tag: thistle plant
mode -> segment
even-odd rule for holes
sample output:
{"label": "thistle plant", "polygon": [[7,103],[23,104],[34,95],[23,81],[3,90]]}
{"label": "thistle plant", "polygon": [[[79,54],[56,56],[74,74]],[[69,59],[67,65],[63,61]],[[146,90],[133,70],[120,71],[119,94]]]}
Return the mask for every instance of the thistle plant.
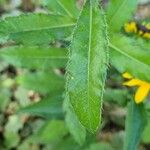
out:
{"label": "thistle plant", "polygon": [[[150,27],[143,24],[140,24],[135,21],[131,22],[133,16],[138,4],[137,0],[110,0],[104,8],[102,1],[96,0],[85,0],[83,6],[77,7],[75,0],[45,0],[40,3],[47,9],[44,13],[26,13],[11,17],[1,18],[0,23],[0,42],[1,46],[0,53],[0,59],[20,69],[24,70],[15,77],[15,84],[21,86],[39,93],[41,101],[31,105],[23,107],[17,111],[18,115],[26,113],[45,118],[45,124],[28,142],[37,142],[45,143],[51,141],[55,145],[58,140],[60,137],[64,142],[72,143],[77,142],[74,147],[80,149],[85,149],[95,141],[96,134],[100,134],[103,127],[105,118],[101,117],[104,111],[105,96],[108,94],[110,96],[113,92],[112,87],[107,93],[107,80],[109,77],[109,72],[113,67],[123,82],[119,86],[121,93],[125,88],[123,85],[131,87],[138,86],[135,96],[131,90],[130,100],[125,99],[125,107],[127,110],[125,125],[125,132],[123,145],[119,147],[119,150],[137,150],[144,130],[147,126],[149,111],[148,112],[149,100],[144,101],[147,97],[150,90],[150,54],[149,43]],[[119,99],[119,103],[123,102],[123,99]],[[124,82],[121,75],[127,80]],[[109,149],[116,149],[112,146],[110,146]],[[117,99],[116,94],[112,99]],[[59,149],[57,146],[55,149]]]}

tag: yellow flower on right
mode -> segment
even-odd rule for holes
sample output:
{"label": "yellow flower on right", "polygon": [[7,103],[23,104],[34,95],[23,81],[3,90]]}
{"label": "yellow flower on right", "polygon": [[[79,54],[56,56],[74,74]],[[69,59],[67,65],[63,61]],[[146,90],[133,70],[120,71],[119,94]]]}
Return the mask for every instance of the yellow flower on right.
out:
{"label": "yellow flower on right", "polygon": [[129,80],[125,82],[122,84],[130,87],[137,86],[138,86],[138,88],[135,95],[135,102],[138,104],[144,101],[145,99],[148,95],[150,91],[150,83],[149,83],[145,81],[143,81],[139,79],[135,78],[130,74],[126,72],[126,73],[123,74],[123,76],[126,80],[127,79]]}

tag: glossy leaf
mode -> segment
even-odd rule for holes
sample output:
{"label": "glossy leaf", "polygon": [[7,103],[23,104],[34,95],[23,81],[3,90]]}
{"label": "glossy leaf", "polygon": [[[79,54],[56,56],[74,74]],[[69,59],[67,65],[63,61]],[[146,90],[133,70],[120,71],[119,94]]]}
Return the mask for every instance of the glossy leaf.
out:
{"label": "glossy leaf", "polygon": [[52,67],[63,67],[66,65],[67,59],[67,49],[60,48],[36,47],[25,47],[21,46],[23,47],[12,47],[4,48],[0,50],[0,57],[4,59],[7,62],[15,66],[20,67],[24,67],[32,69],[42,69]]}
{"label": "glossy leaf", "polygon": [[106,73],[107,64],[108,58],[106,28],[106,24],[104,19],[104,15],[102,9],[100,11],[96,1],[87,1],[84,7],[74,32],[72,43],[70,47],[70,55],[68,64],[67,69],[67,83],[66,92],[69,99],[80,121],[89,131],[94,132],[98,129],[101,121],[101,117],[102,97],[104,88],[104,84]]}
{"label": "glossy leaf", "polygon": [[129,104],[128,107],[128,112],[126,120],[126,132],[124,146],[124,150],[136,150],[138,149],[138,145],[141,138],[142,133],[146,124],[146,113],[144,109],[144,105],[142,104],[137,105],[134,101],[133,99]]}
{"label": "glossy leaf", "polygon": [[107,10],[107,14],[108,24],[110,28],[111,31],[120,31],[121,27],[132,17],[134,12],[135,12],[138,2],[138,0],[112,0],[110,1],[109,2],[108,8]]}
{"label": "glossy leaf", "polygon": [[76,20],[70,19],[70,18],[58,15],[40,14],[25,14],[27,15],[22,15],[15,17],[9,17],[2,20],[0,20],[0,42],[6,41],[15,41],[16,43],[23,44],[31,45],[36,44],[40,45],[43,44],[47,44],[51,42],[49,41],[60,40],[61,40],[69,36],[71,36],[70,35],[72,31],[72,27],[73,27],[75,23],[74,21]]}
{"label": "glossy leaf", "polygon": [[136,40],[120,35],[116,34],[111,40],[112,44],[109,46],[112,48],[110,52],[112,65],[114,65],[121,73],[128,72],[134,76],[144,80],[150,81],[150,75],[149,77],[150,71],[150,61],[149,59],[150,53],[149,49],[146,49],[139,47]]}

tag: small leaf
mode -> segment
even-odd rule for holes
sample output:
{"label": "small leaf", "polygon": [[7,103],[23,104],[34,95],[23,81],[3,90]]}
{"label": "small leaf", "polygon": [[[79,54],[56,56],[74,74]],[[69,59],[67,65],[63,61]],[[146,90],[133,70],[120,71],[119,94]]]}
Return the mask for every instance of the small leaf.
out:
{"label": "small leaf", "polygon": [[56,97],[52,97],[50,98],[44,99],[34,104],[32,104],[28,106],[22,108],[17,112],[20,113],[26,113],[36,116],[40,116],[42,117],[51,119],[52,118],[62,118],[63,114],[62,105],[62,97],[60,96],[54,96]]}
{"label": "small leaf", "polygon": [[21,47],[16,46],[14,47],[10,47],[4,48],[0,50],[0,57],[4,59],[7,62],[15,66],[20,67],[25,67],[33,69],[38,69],[36,68],[42,69],[52,67],[63,67],[66,65],[67,59],[67,49],[59,48],[37,47],[25,47],[21,46]]}
{"label": "small leaf", "polygon": [[101,115],[102,99],[104,87],[104,83],[105,79],[108,60],[107,42],[106,29],[106,25],[104,17],[103,11],[98,8],[97,2],[91,1],[91,0],[86,2],[76,27],[75,30],[71,46],[70,47],[70,55],[68,64],[67,69],[67,83],[66,92],[69,99],[72,105],[77,116],[82,124],[91,132],[95,132],[98,128],[100,124],[101,120]]}
{"label": "small leaf", "polygon": [[133,99],[129,104],[128,107],[128,112],[126,120],[126,132],[124,146],[124,150],[137,150],[138,145],[140,141],[142,133],[146,124],[146,113],[144,109],[144,105],[142,104],[137,105],[134,101]]}

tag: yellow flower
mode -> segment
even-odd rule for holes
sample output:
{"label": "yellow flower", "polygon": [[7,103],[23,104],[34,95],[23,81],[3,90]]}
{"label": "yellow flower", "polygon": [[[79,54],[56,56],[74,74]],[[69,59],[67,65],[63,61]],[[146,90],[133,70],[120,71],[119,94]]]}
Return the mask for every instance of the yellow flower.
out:
{"label": "yellow flower", "polygon": [[147,96],[150,91],[150,83],[149,83],[145,81],[143,81],[139,79],[134,78],[133,76],[126,72],[126,73],[123,74],[124,79],[125,78],[129,80],[128,81],[123,83],[123,85],[129,86],[130,87],[134,86],[138,86],[138,88],[135,95],[135,102],[138,104],[144,101],[144,100]]}
{"label": "yellow flower", "polygon": [[129,22],[131,23],[126,23],[124,27],[126,33],[137,33],[137,27],[136,22]]}
{"label": "yellow flower", "polygon": [[144,22],[140,24],[136,23],[138,22],[132,21],[128,23],[127,22],[124,26],[124,29],[126,33],[134,33],[144,38],[149,39],[150,39],[150,31],[149,33],[150,29],[150,24],[148,24],[145,22]]}

